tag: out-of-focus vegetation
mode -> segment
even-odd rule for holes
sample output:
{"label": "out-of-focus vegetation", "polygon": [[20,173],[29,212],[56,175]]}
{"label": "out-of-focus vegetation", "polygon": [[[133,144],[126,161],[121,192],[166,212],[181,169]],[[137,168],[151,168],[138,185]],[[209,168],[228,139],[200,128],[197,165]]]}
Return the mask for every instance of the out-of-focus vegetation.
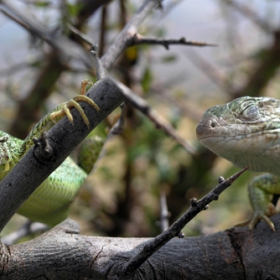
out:
{"label": "out-of-focus vegetation", "polygon": [[[160,215],[160,193],[165,192],[172,222],[189,207],[189,199],[193,197],[200,198],[215,186],[220,175],[227,177],[238,170],[225,160],[220,159],[199,145],[195,135],[195,127],[205,109],[218,103],[223,103],[240,96],[247,95],[255,96],[268,95],[278,98],[280,54],[280,28],[275,16],[280,7],[278,1],[252,1],[245,6],[241,1],[212,1],[216,12],[201,20],[199,12],[189,20],[188,6],[182,1],[163,3],[166,17],[162,17],[163,11],[157,11],[143,26],[141,35],[160,36],[167,38],[182,37],[217,44],[217,47],[205,49],[183,46],[170,47],[169,53],[161,46],[139,46],[128,48],[109,72],[147,100],[149,104],[174,125],[180,134],[195,145],[199,152],[195,155],[191,155],[180,145],[156,128],[154,124],[129,104],[125,108],[126,123],[122,134],[114,137],[106,143],[104,155],[89,178],[72,208],[70,215],[80,223],[84,233],[111,236],[153,236],[161,232],[158,223]],[[79,64],[79,60],[66,66],[57,63],[55,52],[42,41],[24,34],[21,40],[25,45],[11,45],[11,53],[6,51],[1,55],[0,75],[1,107],[0,111],[1,129],[21,138],[25,137],[31,126],[52,107],[78,94],[80,81],[86,78],[95,79],[92,72]],[[119,0],[100,8],[91,7],[83,8],[86,1],[42,1],[14,2],[17,6],[29,10],[35,20],[79,44],[79,40],[67,27],[69,23],[85,33],[91,40],[99,43],[100,57],[105,53],[115,36],[123,27],[141,1],[131,1]],[[204,212],[194,219],[184,230],[187,235],[210,233],[233,225],[245,219],[249,213],[246,185],[252,176],[248,171],[214,203]],[[18,36],[22,34],[11,20],[0,15],[3,43],[6,36]],[[200,21],[200,29],[208,29],[213,17],[218,18],[219,32],[205,33],[192,38],[188,33]],[[120,113],[116,111],[99,127],[99,131],[104,137]],[[16,216],[5,229],[4,234],[12,230],[18,225],[20,218]],[[172,29],[170,25],[174,15],[168,18],[168,13],[173,13],[176,8],[179,16]],[[7,24],[11,30],[15,30],[14,34],[7,32]],[[203,2],[197,1],[203,11]],[[184,22],[180,9],[184,9]]]}

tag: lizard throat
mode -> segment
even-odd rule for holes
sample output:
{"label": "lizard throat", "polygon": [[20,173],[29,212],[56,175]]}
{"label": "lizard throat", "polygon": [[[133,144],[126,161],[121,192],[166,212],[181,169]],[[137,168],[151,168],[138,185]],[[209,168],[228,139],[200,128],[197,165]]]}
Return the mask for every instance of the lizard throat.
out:
{"label": "lizard throat", "polygon": [[263,131],[246,134],[240,134],[232,136],[217,136],[217,133],[212,133],[212,136],[199,137],[200,142],[206,147],[216,154],[232,162],[237,166],[243,168],[249,166],[250,170],[260,172],[258,171],[269,172],[280,176],[280,164],[279,160],[280,154],[280,129],[276,129],[274,130]]}

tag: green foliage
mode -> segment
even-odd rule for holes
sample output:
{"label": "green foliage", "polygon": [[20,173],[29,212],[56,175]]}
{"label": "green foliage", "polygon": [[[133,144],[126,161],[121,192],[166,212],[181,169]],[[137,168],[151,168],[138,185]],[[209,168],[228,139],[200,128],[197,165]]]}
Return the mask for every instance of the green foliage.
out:
{"label": "green foliage", "polygon": [[34,5],[39,8],[46,8],[52,4],[52,1],[37,0],[33,2]]}
{"label": "green foliage", "polygon": [[142,88],[144,93],[148,93],[150,90],[151,84],[153,80],[151,69],[148,67],[146,67],[143,72],[141,83]]}
{"label": "green foliage", "polygon": [[148,165],[146,170],[155,170],[157,174],[157,179],[154,185],[158,185],[163,182],[172,181],[173,176],[175,171],[171,163],[173,146],[168,144],[168,139],[166,135],[160,130],[155,129],[155,125],[151,123],[151,121],[142,116],[138,128],[133,132],[133,136],[134,140],[128,151],[128,159],[132,162],[136,162],[140,158],[145,158]]}
{"label": "green foliage", "polygon": [[79,12],[83,6],[83,4],[81,3],[69,3],[69,1],[66,5],[68,13],[69,16],[73,18],[77,16],[79,13]]}

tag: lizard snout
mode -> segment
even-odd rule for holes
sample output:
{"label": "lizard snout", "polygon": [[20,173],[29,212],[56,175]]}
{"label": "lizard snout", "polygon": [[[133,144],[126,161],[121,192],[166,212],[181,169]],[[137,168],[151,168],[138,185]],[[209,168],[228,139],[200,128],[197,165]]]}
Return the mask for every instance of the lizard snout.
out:
{"label": "lizard snout", "polygon": [[200,140],[207,137],[212,136],[214,131],[217,127],[220,127],[220,125],[216,117],[214,116],[204,116],[198,125],[196,129],[197,138]]}

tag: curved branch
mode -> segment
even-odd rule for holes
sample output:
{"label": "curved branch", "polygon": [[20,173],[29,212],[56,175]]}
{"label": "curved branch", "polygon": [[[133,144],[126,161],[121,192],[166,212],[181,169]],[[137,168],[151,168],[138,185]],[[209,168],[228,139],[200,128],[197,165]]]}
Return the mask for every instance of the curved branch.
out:
{"label": "curved branch", "polygon": [[[73,221],[67,220],[47,233],[31,241],[22,244],[11,246],[7,251],[7,247],[0,244],[1,264],[0,262],[1,279],[28,279],[32,278],[58,279],[160,279],[210,280],[215,279],[259,279],[260,274],[263,279],[278,279],[277,275],[280,275],[280,267],[276,265],[280,251],[278,243],[280,236],[280,230],[274,233],[262,221],[252,232],[247,228],[233,228],[207,236],[173,239],[153,255],[132,274],[121,277],[122,267],[142,249],[152,239],[93,237],[78,235],[78,225]],[[280,214],[272,218],[277,227],[280,228]]]}

